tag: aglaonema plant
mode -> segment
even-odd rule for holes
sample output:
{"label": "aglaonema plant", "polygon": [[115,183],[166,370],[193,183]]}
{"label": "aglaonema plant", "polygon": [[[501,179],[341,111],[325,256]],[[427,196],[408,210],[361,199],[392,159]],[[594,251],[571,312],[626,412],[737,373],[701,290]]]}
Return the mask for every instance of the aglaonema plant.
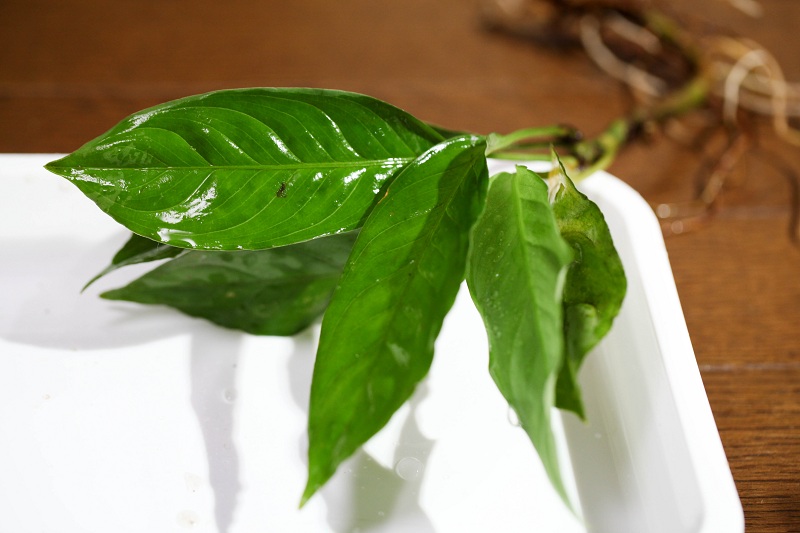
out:
{"label": "aglaonema plant", "polygon": [[308,422],[308,481],[300,501],[305,502],[336,473],[336,468],[382,428],[426,376],[434,356],[434,342],[464,280],[487,328],[490,374],[530,438],[556,491],[566,500],[551,424],[553,406],[585,416],[576,374],[586,353],[607,333],[626,293],[625,277],[602,213],[574,185],[559,162],[545,178],[519,165],[514,172],[488,176],[487,157],[509,155],[520,147],[561,139],[566,133],[557,127],[486,136],[435,128],[388,104],[366,96],[333,90],[260,88],[221,91],[176,100],[135,114],[68,156],[47,164],[47,169],[68,179],[133,235],[99,277],[124,266],[157,260],[163,263],[126,286],[101,294],[104,298],[165,305],[224,326],[262,335],[293,335],[323,316],[312,382]]}

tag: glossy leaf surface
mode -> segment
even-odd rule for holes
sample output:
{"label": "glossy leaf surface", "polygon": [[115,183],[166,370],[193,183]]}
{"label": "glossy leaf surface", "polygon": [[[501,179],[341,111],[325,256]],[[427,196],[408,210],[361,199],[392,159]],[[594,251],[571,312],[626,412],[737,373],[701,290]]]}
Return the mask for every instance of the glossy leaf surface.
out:
{"label": "glossy leaf surface", "polygon": [[173,258],[185,252],[185,250],[160,243],[145,238],[133,233],[130,238],[114,256],[110,265],[94,277],[84,286],[84,290],[97,280],[113,271],[126,266],[154,261],[164,259]]}
{"label": "glossy leaf surface", "polygon": [[392,183],[363,226],[336,292],[324,316],[312,383],[309,416],[309,479],[303,498],[304,502],[332,476],[338,465],[383,427],[393,414],[410,396],[418,383],[427,373],[433,357],[434,343],[463,279],[470,230],[483,206],[487,177],[484,138],[473,136],[452,138],[433,148],[401,172]]}
{"label": "glossy leaf surface", "polygon": [[565,359],[557,383],[556,406],[572,411],[582,418],[585,414],[579,386],[577,382],[577,373],[587,353],[606,335],[619,311],[626,292],[627,285],[623,267],[604,217],[597,205],[577,190],[562,168],[558,166],[550,175],[552,203],[560,233],[574,250],[574,260],[569,269],[564,290],[564,311]]}
{"label": "glossy leaf surface", "polygon": [[443,139],[438,132],[397,108],[363,95],[330,90],[261,88],[220,91],[177,100],[134,114],[103,135],[65,157],[46,165],[49,170],[70,180],[107,213],[134,232],[157,241],[184,248],[232,250],[270,248],[358,228],[393,176],[412,160]]}
{"label": "glossy leaf surface", "polygon": [[556,489],[566,501],[551,424],[551,411],[554,404],[556,379],[563,360],[562,288],[572,254],[568,244],[561,237],[549,204],[547,187],[539,175],[519,166],[515,174],[501,173],[491,179],[485,210],[474,228],[467,271],[467,280],[473,300],[482,316],[488,334],[490,357],[490,372],[500,391],[513,409],[540,456],[550,479]]}
{"label": "glossy leaf surface", "polygon": [[103,298],[171,306],[191,316],[205,318],[222,326],[262,335],[292,335],[305,328],[323,312],[337,283],[355,240],[355,231],[268,250],[231,252],[186,251],[178,257],[160,266],[124,287],[103,293]]}

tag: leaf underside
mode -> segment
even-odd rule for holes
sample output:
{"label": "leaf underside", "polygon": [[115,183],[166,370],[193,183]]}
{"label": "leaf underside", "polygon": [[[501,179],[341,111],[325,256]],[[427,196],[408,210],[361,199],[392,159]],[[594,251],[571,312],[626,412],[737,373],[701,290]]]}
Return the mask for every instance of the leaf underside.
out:
{"label": "leaf underside", "polygon": [[467,281],[473,300],[482,316],[488,335],[490,354],[490,373],[537,450],[551,482],[563,499],[567,501],[551,425],[551,411],[555,401],[555,384],[563,359],[562,287],[572,255],[568,245],[560,236],[548,200],[547,187],[541,178],[523,167],[518,167],[514,174],[502,173],[491,178],[485,210],[474,228],[467,270]]}
{"label": "leaf underside", "polygon": [[112,259],[111,264],[87,282],[83,289],[84,290],[100,278],[116,270],[127,266],[165,259],[173,258],[185,252],[185,250],[160,243],[145,238],[133,233],[130,238],[116,254]]}
{"label": "leaf underside", "polygon": [[132,115],[106,133],[63,158],[48,164],[45,168],[72,181],[103,210],[133,232],[153,240],[179,247],[215,250],[264,249],[358,228],[393,176],[415,158],[443,139],[439,133],[401,110],[367,96],[333,90],[260,88],[219,91],[169,102]]}
{"label": "leaf underside", "polygon": [[222,326],[260,335],[292,335],[304,329],[322,314],[329,301],[354,242],[356,231],[277,248],[258,251],[225,252],[213,251],[186,251],[178,257],[158,267],[122,288],[105,292],[101,296],[107,299],[171,306],[189,315],[206,319]]}
{"label": "leaf underside", "polygon": [[433,357],[434,343],[446,314],[452,305],[463,278],[470,230],[482,208],[487,179],[484,139],[480,137],[464,136],[450,139],[424,154],[397,176],[362,228],[339,285],[324,316],[312,383],[309,416],[309,478],[303,497],[303,503],[331,477],[340,464],[385,425],[395,411],[409,398],[417,384],[427,373]]}

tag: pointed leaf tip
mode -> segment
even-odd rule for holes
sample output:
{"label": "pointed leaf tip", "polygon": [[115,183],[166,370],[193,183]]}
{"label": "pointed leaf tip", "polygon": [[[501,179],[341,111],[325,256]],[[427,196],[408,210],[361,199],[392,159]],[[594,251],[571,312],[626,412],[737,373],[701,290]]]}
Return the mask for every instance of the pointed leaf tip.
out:
{"label": "pointed leaf tip", "polygon": [[311,388],[308,431],[309,439],[308,461],[309,479],[303,502],[331,478],[340,464],[383,427],[426,375],[432,361],[435,339],[461,285],[469,243],[469,232],[482,208],[488,176],[483,138],[463,136],[450,139],[432,148],[404,169],[394,180],[363,226],[323,320]]}
{"label": "pointed leaf tip", "polygon": [[498,388],[515,412],[539,455],[552,484],[565,503],[570,504],[563,483],[551,421],[551,413],[555,400],[555,382],[564,357],[562,306],[562,290],[567,267],[572,259],[571,249],[560,235],[548,199],[547,187],[540,177],[524,167],[517,167],[515,174],[501,173],[492,178],[484,211],[473,230],[467,273],[467,282],[472,298],[482,317],[487,331],[490,353],[490,372]]}

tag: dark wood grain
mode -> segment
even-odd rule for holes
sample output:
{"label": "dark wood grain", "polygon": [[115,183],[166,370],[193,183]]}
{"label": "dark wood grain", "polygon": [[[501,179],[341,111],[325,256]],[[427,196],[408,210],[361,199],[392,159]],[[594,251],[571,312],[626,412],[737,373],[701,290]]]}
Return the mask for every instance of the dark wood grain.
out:
{"label": "dark wood grain", "polygon": [[[483,133],[556,123],[572,123],[592,135],[630,104],[627,93],[578,53],[560,54],[480,29],[477,4],[455,0],[363,0],[279,2],[271,1],[150,0],[88,1],[3,0],[0,4],[0,152],[67,152],[104,131],[128,114],[163,101],[213,89],[244,86],[313,86],[355,90],[385,99],[429,121]],[[777,153],[784,165],[800,175],[800,149],[787,146],[762,125],[758,150],[747,155],[737,179],[727,183],[716,215],[686,234],[668,237],[667,245],[696,355],[745,511],[748,533],[800,532],[800,248],[787,237],[790,215],[790,180],[766,162]],[[793,0],[763,0],[764,16],[758,20],[743,16],[723,1],[680,1],[669,4],[697,32],[723,28],[759,41],[772,50],[790,79],[800,79],[800,3]],[[624,152],[610,170],[640,191],[653,204],[683,202],[692,197],[698,165],[698,155],[689,147],[658,137]]]}

